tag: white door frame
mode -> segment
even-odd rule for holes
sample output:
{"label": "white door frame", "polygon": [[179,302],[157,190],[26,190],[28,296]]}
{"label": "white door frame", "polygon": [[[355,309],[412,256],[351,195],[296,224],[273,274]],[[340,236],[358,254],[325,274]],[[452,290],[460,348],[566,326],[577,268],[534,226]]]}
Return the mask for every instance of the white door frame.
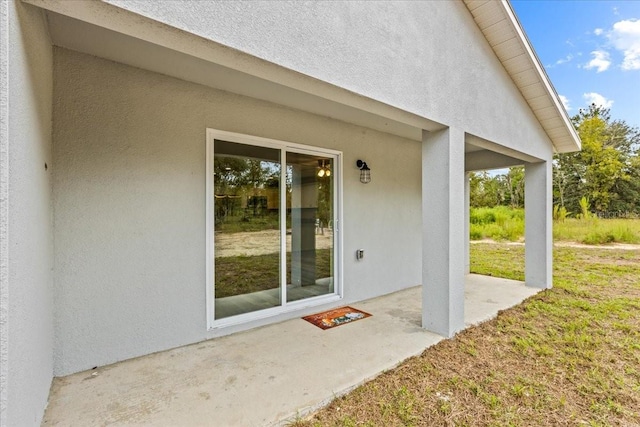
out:
{"label": "white door frame", "polygon": [[[340,300],[343,296],[343,262],[342,211],[343,199],[342,182],[343,154],[339,151],[311,146],[207,128],[206,133],[206,267],[206,307],[207,329],[216,329],[248,322],[306,308]],[[214,211],[214,143],[215,139],[244,144],[276,149],[280,150],[281,171],[280,212],[280,231],[281,237],[280,252],[280,268],[281,306],[251,312],[216,320],[214,287],[215,279],[215,258],[214,235],[215,230]],[[334,293],[291,302],[286,302],[286,240],[282,236],[286,236],[286,197],[282,191],[282,183],[286,182],[286,152],[293,152],[303,154],[331,156],[334,160],[334,187],[333,191],[334,219],[333,229],[334,235],[333,246],[334,268]]]}

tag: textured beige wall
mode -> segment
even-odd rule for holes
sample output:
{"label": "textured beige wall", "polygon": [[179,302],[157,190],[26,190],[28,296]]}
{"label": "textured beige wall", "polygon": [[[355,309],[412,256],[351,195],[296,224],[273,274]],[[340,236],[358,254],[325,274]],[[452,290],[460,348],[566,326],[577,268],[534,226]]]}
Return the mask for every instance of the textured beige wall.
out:
{"label": "textured beige wall", "polygon": [[0,339],[0,425],[15,426],[39,425],[46,405],[53,369],[53,298],[52,291],[53,247],[51,197],[52,175],[51,148],[52,50],[42,11],[19,1],[3,1],[0,7],[0,37],[2,41],[0,74],[2,107],[0,141],[2,179],[0,199],[2,207],[0,233],[1,242]]}
{"label": "textured beige wall", "polygon": [[[54,54],[54,120],[55,298],[56,319],[55,374],[60,375],[213,337],[273,320],[265,320],[217,332],[206,331],[205,304],[205,129],[212,128],[344,151],[344,258],[345,302],[354,301],[420,284],[421,264],[421,148],[419,143],[322,117],[283,108],[273,104],[235,95],[56,47]],[[372,168],[372,183],[361,185],[355,162],[362,157]],[[366,249],[365,260],[356,262],[355,249]],[[299,316],[296,312],[276,319]]]}
{"label": "textured beige wall", "polygon": [[548,158],[550,141],[516,86],[498,59],[462,1],[324,1],[304,2],[293,0],[270,2],[211,1],[193,2],[186,8],[181,0],[154,2],[143,0],[102,0],[109,3],[255,56],[446,125],[542,159]]}

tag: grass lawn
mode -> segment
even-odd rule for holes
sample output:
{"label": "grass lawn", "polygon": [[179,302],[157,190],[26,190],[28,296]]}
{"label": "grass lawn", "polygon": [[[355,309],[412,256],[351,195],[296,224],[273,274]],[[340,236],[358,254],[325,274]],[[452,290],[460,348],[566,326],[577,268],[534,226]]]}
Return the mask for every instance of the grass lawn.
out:
{"label": "grass lawn", "polygon": [[[279,287],[279,253],[249,256],[220,257],[215,259],[215,272],[216,276],[215,293],[215,298],[219,298],[271,289]],[[316,253],[316,278],[331,277],[331,251],[327,249],[318,249]],[[291,253],[287,253],[287,266],[291,266]],[[287,271],[287,284],[291,281],[290,271]]]}
{"label": "grass lawn", "polygon": [[[640,251],[560,247],[555,249],[554,288],[532,297],[519,306],[500,313],[496,319],[461,332],[453,339],[443,341],[344,396],[336,399],[309,420],[295,422],[294,426],[463,426],[488,425],[499,426],[620,425],[625,426],[640,425]],[[523,280],[524,248],[494,244],[477,244],[472,246],[472,272]]]}
{"label": "grass lawn", "polygon": [[[569,218],[562,221],[553,221],[553,233],[555,241],[570,241],[595,245],[611,243],[622,243],[635,244],[640,243],[640,219],[600,219],[594,218],[583,219]],[[472,208],[470,212],[470,240],[490,239],[500,241],[518,241],[524,238],[525,228],[524,210],[500,206],[493,208]]]}

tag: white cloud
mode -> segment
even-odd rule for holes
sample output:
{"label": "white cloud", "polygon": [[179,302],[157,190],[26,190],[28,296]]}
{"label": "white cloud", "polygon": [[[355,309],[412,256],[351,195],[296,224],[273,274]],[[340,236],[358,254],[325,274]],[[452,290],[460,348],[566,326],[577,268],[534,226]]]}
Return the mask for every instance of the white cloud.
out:
{"label": "white cloud", "polygon": [[568,54],[566,57],[558,59],[555,63],[545,65],[546,68],[553,68],[560,65],[570,62],[574,57],[574,55],[572,54]]}
{"label": "white cloud", "polygon": [[610,56],[609,53],[603,50],[597,50],[590,53],[593,57],[583,68],[588,69],[596,68],[596,72],[600,73],[607,70],[611,64]]}
{"label": "white cloud", "polygon": [[604,30],[601,28],[597,28],[594,30],[594,34],[598,36],[603,34]]}
{"label": "white cloud", "polygon": [[584,100],[586,101],[588,105],[593,104],[600,107],[610,109],[614,102],[615,101],[606,99],[603,95],[593,92],[589,93],[584,93],[583,96]]}
{"label": "white cloud", "polygon": [[562,103],[566,111],[570,111],[571,109],[570,103],[569,99],[565,96],[563,95],[559,95],[560,100]]}
{"label": "white cloud", "polygon": [[574,56],[572,54],[568,54],[565,58],[562,58],[556,61],[555,65],[560,65],[569,62],[573,59]]}
{"label": "white cloud", "polygon": [[640,70],[640,20],[635,19],[623,20],[615,23],[612,30],[608,34],[609,39],[615,48],[623,53],[624,57],[621,67],[624,70]]}

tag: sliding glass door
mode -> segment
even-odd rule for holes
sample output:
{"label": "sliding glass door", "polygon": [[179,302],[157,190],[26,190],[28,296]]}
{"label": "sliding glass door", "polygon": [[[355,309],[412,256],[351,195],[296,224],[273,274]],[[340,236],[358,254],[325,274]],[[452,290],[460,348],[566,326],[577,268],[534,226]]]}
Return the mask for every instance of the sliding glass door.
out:
{"label": "sliding glass door", "polygon": [[339,297],[337,258],[339,253],[337,245],[337,183],[339,179],[338,163],[339,153],[222,132],[210,131],[208,142],[207,222],[208,226],[208,307],[210,324],[235,323],[296,308],[296,305],[326,302],[326,298]]}
{"label": "sliding glass door", "polygon": [[334,178],[332,157],[287,152],[287,246],[287,302],[333,293],[334,289],[333,268],[334,264],[333,213],[333,192]]}
{"label": "sliding glass door", "polygon": [[280,263],[280,179],[281,173],[280,150],[216,140],[214,148],[214,213],[215,227],[214,238],[215,264],[214,287],[216,319],[227,317],[281,305]]}

